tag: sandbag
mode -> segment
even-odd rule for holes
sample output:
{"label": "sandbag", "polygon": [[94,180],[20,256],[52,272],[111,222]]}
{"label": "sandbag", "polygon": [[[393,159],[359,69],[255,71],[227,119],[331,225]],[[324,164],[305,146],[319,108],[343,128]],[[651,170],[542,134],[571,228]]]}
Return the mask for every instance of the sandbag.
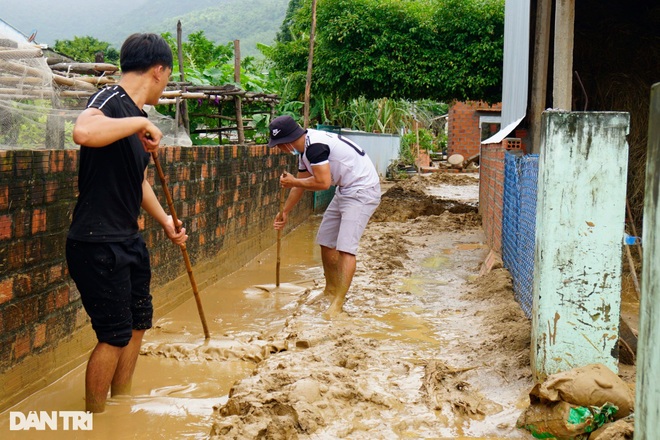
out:
{"label": "sandbag", "polygon": [[589,440],[632,440],[634,437],[634,420],[632,416],[618,420],[615,422],[605,424],[590,435]]}
{"label": "sandbag", "polygon": [[601,407],[607,403],[614,404],[618,409],[613,418],[618,419],[628,416],[634,409],[634,392],[618,375],[602,364],[591,364],[586,366],[573,369],[551,375],[542,383],[535,385],[530,394],[530,403],[554,402],[563,401],[575,405],[587,407]]}
{"label": "sandbag", "polygon": [[617,409],[608,403],[601,408],[589,408],[573,405],[563,401],[558,402],[534,403],[527,408],[518,419],[516,424],[517,428],[529,430],[533,436],[540,439],[555,438],[559,440],[586,440],[591,432],[596,430],[605,423],[611,421],[612,415]]}

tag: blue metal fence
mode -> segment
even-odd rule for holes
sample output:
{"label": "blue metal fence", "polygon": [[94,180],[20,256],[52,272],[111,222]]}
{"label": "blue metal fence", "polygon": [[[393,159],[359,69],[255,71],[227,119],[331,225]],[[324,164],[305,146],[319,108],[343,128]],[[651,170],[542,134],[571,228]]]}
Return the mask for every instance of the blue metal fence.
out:
{"label": "blue metal fence", "polygon": [[505,176],[503,204],[502,243],[502,257],[505,268],[511,273],[515,298],[528,318],[531,318],[533,295],[532,297],[534,266],[536,208],[538,173],[538,155],[528,155],[520,156],[507,152],[505,156]]}

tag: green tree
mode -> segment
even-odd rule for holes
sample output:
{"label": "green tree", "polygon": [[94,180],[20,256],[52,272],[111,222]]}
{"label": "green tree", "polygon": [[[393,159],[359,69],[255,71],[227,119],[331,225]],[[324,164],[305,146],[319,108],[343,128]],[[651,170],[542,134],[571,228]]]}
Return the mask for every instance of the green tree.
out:
{"label": "green tree", "polygon": [[86,36],[80,37],[76,36],[73,40],[56,40],[55,44],[53,48],[56,52],[60,53],[79,62],[95,62],[97,53],[101,52],[104,56],[104,62],[118,65],[119,61],[119,53],[116,49],[112,47],[110,43],[102,41],[90,36]]}
{"label": "green tree", "polygon": [[[398,99],[431,99],[439,101],[478,99],[493,102],[501,100],[501,73],[503,47],[504,0],[431,0],[422,2],[417,0],[323,0],[318,3],[318,22],[312,88],[312,95],[335,96],[345,99],[363,96],[369,99],[386,97]],[[296,94],[300,96],[308,54],[311,0],[292,0],[289,6],[298,8],[290,12],[291,22],[285,22],[275,45],[264,53],[272,62],[276,71],[295,85]]]}
{"label": "green tree", "polygon": [[[214,43],[207,38],[202,30],[191,34],[182,43],[182,55],[186,80],[197,86],[222,86],[234,83],[233,42],[224,45]],[[220,111],[223,116],[232,117],[236,115],[233,101],[224,102],[207,99],[201,99],[196,101],[189,101],[190,121],[191,132],[198,128],[219,128],[221,120],[217,118],[207,118],[208,115],[217,115]],[[276,93],[276,89],[269,74],[261,70],[261,66],[251,57],[246,57],[241,61],[240,86],[243,90],[260,93]],[[246,137],[261,140],[266,140],[268,120],[261,114],[255,114],[246,127]],[[163,33],[163,37],[168,43],[173,51],[174,57],[173,77],[178,80],[179,75],[178,54],[176,41],[171,33]],[[217,139],[192,133],[191,137],[195,145],[217,143]],[[158,111],[169,116],[174,116],[176,109],[172,106],[159,106]],[[271,108],[266,108],[263,113],[268,114]]]}

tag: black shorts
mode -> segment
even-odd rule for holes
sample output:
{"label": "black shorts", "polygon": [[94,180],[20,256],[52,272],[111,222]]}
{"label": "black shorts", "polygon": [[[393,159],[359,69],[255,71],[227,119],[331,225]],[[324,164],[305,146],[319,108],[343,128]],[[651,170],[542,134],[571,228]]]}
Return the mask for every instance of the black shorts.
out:
{"label": "black shorts", "polygon": [[99,341],[120,347],[126,346],[131,338],[133,329],[138,330],[152,328],[153,308],[150,287],[151,271],[148,251],[142,238],[138,237],[122,242],[99,243],[93,242],[84,242],[68,239],[66,245],[66,258],[70,274],[80,292],[82,303],[91,320],[92,325]]}

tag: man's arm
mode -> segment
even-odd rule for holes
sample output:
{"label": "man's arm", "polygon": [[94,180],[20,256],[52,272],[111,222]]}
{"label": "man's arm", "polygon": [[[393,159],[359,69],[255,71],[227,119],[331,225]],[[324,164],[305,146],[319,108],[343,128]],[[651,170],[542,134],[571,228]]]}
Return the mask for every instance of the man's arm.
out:
{"label": "man's arm", "polygon": [[[148,152],[155,151],[162,137],[162,133],[148,118],[139,116],[122,118],[111,118],[105,115],[101,110],[94,108],[87,108],[77,118],[73,131],[73,139],[76,144],[91,147],[104,147],[118,140],[134,134],[137,134]],[[151,136],[151,140],[147,136],[147,132]]]}
{"label": "man's arm", "polygon": [[[288,219],[288,214],[295,206],[303,196],[305,191],[302,187],[292,187],[285,202],[282,212],[278,212],[274,222],[274,229],[283,229]],[[290,179],[297,180],[304,180],[312,177],[311,173],[305,171],[303,172],[299,171],[297,175],[297,179],[287,172],[280,177],[280,182],[284,188],[286,187],[283,182]]]}
{"label": "man's arm", "polygon": [[308,172],[299,172],[297,178],[296,178],[289,174],[281,177],[280,181],[283,187],[288,188],[296,188],[313,191],[326,190],[331,187],[332,181],[329,162],[321,165],[313,165],[314,175]]}
{"label": "man's arm", "polygon": [[[188,237],[185,232],[185,228],[181,228],[179,232],[176,232],[176,230],[173,219],[170,215],[167,215],[146,178],[146,173],[142,184],[143,198],[141,207],[161,225],[172,242],[178,245],[184,244]],[[183,223],[179,220],[179,227]]]}

